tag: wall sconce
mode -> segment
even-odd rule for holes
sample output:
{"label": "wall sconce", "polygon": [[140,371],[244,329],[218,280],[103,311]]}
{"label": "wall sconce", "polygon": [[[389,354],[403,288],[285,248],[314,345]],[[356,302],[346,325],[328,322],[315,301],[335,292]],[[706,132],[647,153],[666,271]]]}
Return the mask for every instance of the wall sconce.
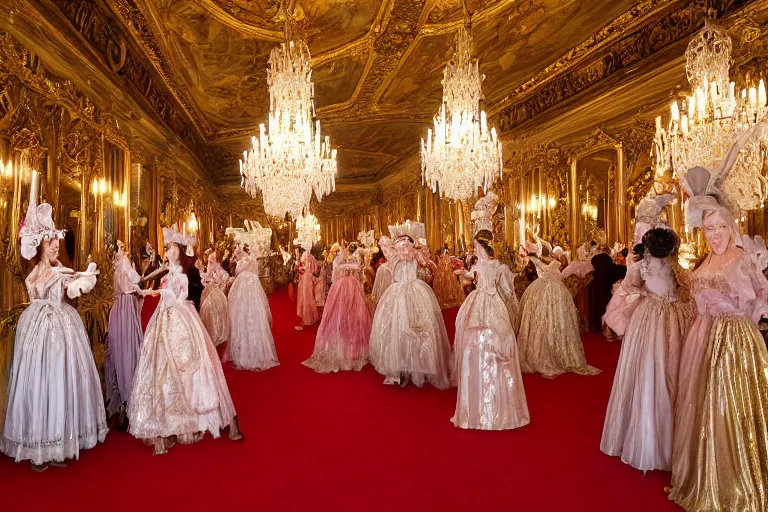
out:
{"label": "wall sconce", "polygon": [[3,179],[13,178],[13,163],[9,160],[7,163],[0,161],[0,176]]}

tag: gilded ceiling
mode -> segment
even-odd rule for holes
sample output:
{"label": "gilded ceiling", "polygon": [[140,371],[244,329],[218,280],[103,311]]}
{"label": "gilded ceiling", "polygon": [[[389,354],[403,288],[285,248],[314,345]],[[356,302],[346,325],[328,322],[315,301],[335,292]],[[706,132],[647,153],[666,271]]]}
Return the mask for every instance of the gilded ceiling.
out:
{"label": "gilded ceiling", "polygon": [[[292,17],[291,31],[307,40],[313,59],[318,115],[339,150],[339,185],[354,181],[374,182],[393,172],[402,171],[403,160],[414,155],[441,101],[443,68],[452,55],[455,32],[464,17],[461,0],[294,0],[289,6]],[[236,156],[246,149],[251,133],[266,119],[268,104],[266,69],[270,50],[283,39],[285,17],[276,1],[216,0],[137,0],[137,5],[147,20],[164,56],[190,96],[194,109],[206,126],[208,140],[224,151],[223,166],[213,170],[219,184],[237,181]],[[466,5],[472,16],[475,52],[487,77],[484,87],[487,105],[500,101],[543,68],[638,3],[634,0],[595,0],[590,2],[555,0],[469,0]]]}

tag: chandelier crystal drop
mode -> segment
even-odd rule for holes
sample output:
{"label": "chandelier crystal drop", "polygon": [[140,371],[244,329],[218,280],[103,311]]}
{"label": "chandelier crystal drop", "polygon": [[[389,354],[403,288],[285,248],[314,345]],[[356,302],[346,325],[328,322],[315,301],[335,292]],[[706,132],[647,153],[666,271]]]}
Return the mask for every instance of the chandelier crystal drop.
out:
{"label": "chandelier crystal drop", "polygon": [[297,235],[293,243],[307,250],[310,250],[313,246],[321,240],[320,231],[321,227],[316,217],[310,213],[295,218],[296,233]]}
{"label": "chandelier crystal drop", "polygon": [[[670,170],[677,180],[691,168],[699,166],[715,171],[741,134],[763,119],[767,112],[765,84],[761,79],[757,85],[748,82],[742,90],[736,90],[736,84],[729,79],[732,44],[730,38],[723,29],[708,21],[702,31],[690,42],[686,51],[686,72],[692,91],[679,103],[675,100],[671,106],[671,114],[668,126],[664,129],[661,117],[656,117],[656,131],[654,146],[656,172],[659,177]],[[759,208],[768,195],[768,182],[763,171],[765,156],[764,141],[756,137],[745,145],[723,184],[723,189],[742,211]]]}
{"label": "chandelier crystal drop", "polygon": [[497,138],[495,127],[488,130],[486,113],[480,109],[481,87],[485,76],[480,74],[478,60],[471,57],[472,39],[466,27],[461,27],[456,38],[457,50],[453,60],[445,68],[443,82],[443,101],[439,112],[434,118],[434,129],[429,129],[426,141],[422,139],[421,146],[422,183],[430,186],[433,192],[440,191],[441,195],[454,200],[465,200],[474,196],[480,186],[486,191],[502,173],[502,144]]}
{"label": "chandelier crystal drop", "polygon": [[335,190],[335,178],[337,170],[336,149],[331,149],[329,136],[322,137],[319,119],[315,120],[314,93],[310,53],[305,41],[289,41],[271,51],[267,73],[270,101],[268,125],[260,124],[258,137],[252,137],[250,151],[245,151],[240,164],[241,184],[252,197],[262,194],[265,213],[270,216],[282,218],[288,213],[294,220],[308,210],[313,192],[319,201]]}

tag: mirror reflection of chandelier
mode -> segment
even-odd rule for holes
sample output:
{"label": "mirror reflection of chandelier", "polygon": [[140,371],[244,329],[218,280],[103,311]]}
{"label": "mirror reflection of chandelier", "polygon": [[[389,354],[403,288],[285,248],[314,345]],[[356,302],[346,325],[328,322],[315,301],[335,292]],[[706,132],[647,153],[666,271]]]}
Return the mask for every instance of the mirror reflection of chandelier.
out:
{"label": "mirror reflection of chandelier", "polygon": [[[748,83],[738,92],[734,83],[729,81],[730,61],[732,46],[731,39],[723,29],[708,21],[701,32],[690,42],[686,51],[686,72],[692,91],[680,104],[675,100],[671,106],[671,117],[667,129],[662,128],[661,117],[657,117],[654,143],[657,179],[670,171],[678,180],[688,169],[699,166],[715,171],[739,136],[763,118],[768,110],[766,106],[766,92],[763,79],[758,84]],[[756,137],[745,146],[723,185],[724,189],[743,211],[758,208],[768,195],[768,182],[763,174],[764,151],[763,142]]]}
{"label": "mirror reflection of chandelier", "polygon": [[441,195],[451,199],[464,200],[474,196],[478,188],[482,186],[485,191],[502,172],[502,146],[497,137],[495,128],[488,129],[485,111],[480,111],[481,87],[484,76],[479,73],[478,59],[471,59],[472,39],[466,27],[461,27],[456,38],[457,49],[453,61],[448,63],[444,71],[443,88],[443,101],[440,111],[434,118],[434,131],[429,129],[426,141],[421,140],[422,183],[430,186],[433,192],[440,190]]}
{"label": "mirror reflection of chandelier", "polygon": [[270,103],[268,125],[260,124],[258,137],[252,137],[250,151],[244,151],[244,158],[240,162],[241,184],[252,197],[262,192],[265,214],[283,219],[287,213],[296,219],[308,210],[313,191],[318,201],[335,190],[335,178],[337,170],[336,149],[331,149],[329,136],[322,137],[319,120],[315,120],[314,85],[311,79],[312,70],[309,49],[304,41],[291,39],[288,33],[288,16],[286,12],[286,42],[271,51],[267,71],[267,83],[269,87]]}

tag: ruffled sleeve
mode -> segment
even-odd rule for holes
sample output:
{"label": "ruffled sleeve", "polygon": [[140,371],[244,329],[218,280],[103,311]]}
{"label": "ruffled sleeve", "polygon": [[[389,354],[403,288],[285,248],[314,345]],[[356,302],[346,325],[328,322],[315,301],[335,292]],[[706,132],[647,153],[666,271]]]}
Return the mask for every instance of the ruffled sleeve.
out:
{"label": "ruffled sleeve", "polygon": [[619,336],[623,336],[625,332],[632,315],[637,307],[641,303],[643,280],[641,274],[641,264],[635,264],[629,267],[626,277],[617,288],[614,293],[606,308],[606,312],[602,318],[603,322],[609,327]]}

